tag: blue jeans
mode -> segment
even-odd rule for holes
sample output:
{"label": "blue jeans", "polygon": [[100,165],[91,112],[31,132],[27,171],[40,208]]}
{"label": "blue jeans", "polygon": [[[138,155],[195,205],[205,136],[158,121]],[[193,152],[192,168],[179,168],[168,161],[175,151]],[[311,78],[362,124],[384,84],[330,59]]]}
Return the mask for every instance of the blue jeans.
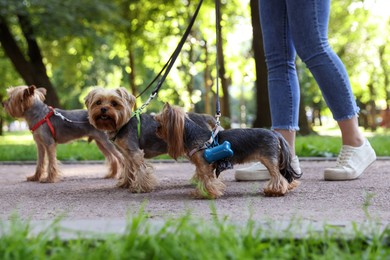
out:
{"label": "blue jeans", "polygon": [[350,119],[359,112],[350,84],[348,75],[342,62],[329,45],[327,35],[330,10],[330,0],[259,0],[260,6],[260,12],[265,54],[268,72],[268,83],[272,123],[272,129],[299,130],[298,122],[299,112],[300,89],[295,65],[296,53],[310,70],[319,86],[324,98],[336,121]]}

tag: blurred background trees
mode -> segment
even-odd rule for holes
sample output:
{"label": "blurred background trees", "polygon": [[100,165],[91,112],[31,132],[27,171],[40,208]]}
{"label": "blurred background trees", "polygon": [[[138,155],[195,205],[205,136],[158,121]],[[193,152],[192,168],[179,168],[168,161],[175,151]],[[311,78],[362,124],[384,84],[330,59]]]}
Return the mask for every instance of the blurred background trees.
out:
{"label": "blurred background trees", "polygon": [[[48,89],[47,104],[68,109],[82,108],[85,95],[94,85],[112,88],[123,86],[136,95],[143,91],[167,61],[174,50],[189,22],[198,2],[193,0],[158,0],[152,1],[130,0],[69,0],[65,1],[49,0],[0,0],[0,98],[5,98],[7,87],[28,84],[34,84]],[[352,86],[362,111],[359,119],[365,128],[375,130],[380,123],[380,110],[384,110],[390,103],[390,34],[388,29],[390,22],[387,0],[333,1],[329,35],[331,44],[344,62],[350,75]],[[256,0],[221,1],[221,35],[223,50],[223,68],[220,85],[222,115],[234,126],[251,126],[270,127],[265,67]],[[159,93],[158,98],[149,105],[146,112],[158,112],[165,101],[183,106],[188,110],[211,114],[215,113],[216,42],[214,1],[205,0],[194,26],[178,59]],[[298,58],[297,63],[301,85],[301,134],[311,133],[313,125],[325,124],[331,120],[331,115],[311,74]],[[138,106],[145,102],[153,87],[137,99]],[[3,110],[0,115],[2,120],[6,117]]]}

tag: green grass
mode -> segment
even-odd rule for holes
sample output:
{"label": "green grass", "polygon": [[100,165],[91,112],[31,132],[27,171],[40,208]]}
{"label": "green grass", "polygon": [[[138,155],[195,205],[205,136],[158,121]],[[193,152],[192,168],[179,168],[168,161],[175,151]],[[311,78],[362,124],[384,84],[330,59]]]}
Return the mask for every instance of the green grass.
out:
{"label": "green grass", "polygon": [[[337,157],[338,154],[342,145],[341,138],[336,136],[322,135],[311,135],[307,136],[298,136],[296,142],[296,152],[298,156],[303,157]],[[371,136],[367,137],[376,152],[377,156],[390,156],[390,134],[376,134]]]}
{"label": "green grass", "polygon": [[[26,131],[24,132],[19,132],[5,133],[5,135],[0,137],[0,161],[36,161],[36,147],[30,132]],[[339,136],[329,135],[320,135],[298,136],[296,143],[296,152],[299,157],[336,157],[341,147],[341,140]],[[62,161],[104,160],[103,156],[98,149],[94,142],[89,143],[84,139],[65,144],[61,144],[57,146],[57,158]],[[378,156],[390,156],[390,134],[385,132],[374,134],[370,134],[368,137]],[[156,157],[160,159],[171,159],[166,155]]]}
{"label": "green grass", "polygon": [[[5,136],[0,136],[0,161],[32,161],[36,160],[37,156],[36,146],[31,133],[27,131],[19,132],[5,133]],[[65,144],[61,144],[57,145],[57,157],[59,160],[70,161],[95,160],[104,160],[104,157],[98,149],[94,142],[88,143],[86,139],[82,139]]]}
{"label": "green grass", "polygon": [[251,220],[247,221],[242,225],[237,225],[217,217],[209,221],[195,219],[189,214],[173,219],[168,219],[163,222],[151,222],[146,214],[142,212],[128,219],[125,234],[104,234],[83,232],[82,235],[75,232],[72,238],[65,239],[61,238],[61,229],[56,221],[45,230],[38,232],[31,232],[33,227],[29,223],[13,217],[8,225],[0,225],[0,256],[1,260],[17,259],[128,259],[274,259],[387,259],[390,254],[390,228],[374,228],[370,231],[361,230],[356,224],[350,234],[342,231],[336,227],[324,226],[323,231],[308,230],[303,234],[298,235],[290,230],[293,223],[285,230],[281,230],[277,233]]}

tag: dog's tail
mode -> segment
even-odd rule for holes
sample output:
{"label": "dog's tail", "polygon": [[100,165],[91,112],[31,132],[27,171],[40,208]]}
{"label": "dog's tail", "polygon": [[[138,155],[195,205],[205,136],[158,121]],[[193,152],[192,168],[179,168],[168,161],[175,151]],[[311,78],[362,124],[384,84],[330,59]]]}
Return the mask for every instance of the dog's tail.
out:
{"label": "dog's tail", "polygon": [[285,178],[290,184],[293,180],[298,179],[302,176],[302,172],[298,173],[292,168],[291,163],[292,159],[288,143],[287,142],[280,133],[274,131],[274,133],[277,137],[279,139],[280,149],[279,162],[279,166],[280,172],[284,178]]}

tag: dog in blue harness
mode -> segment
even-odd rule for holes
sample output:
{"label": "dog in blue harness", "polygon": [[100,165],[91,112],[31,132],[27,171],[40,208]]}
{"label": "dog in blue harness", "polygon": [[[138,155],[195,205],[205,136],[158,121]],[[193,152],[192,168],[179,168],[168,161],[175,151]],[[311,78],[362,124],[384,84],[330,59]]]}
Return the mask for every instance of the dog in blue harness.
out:
{"label": "dog in blue harness", "polygon": [[[168,154],[175,159],[181,156],[186,156],[196,166],[195,179],[197,188],[194,194],[196,197],[209,198],[214,199],[222,196],[225,189],[225,185],[218,177],[216,171],[221,162],[224,166],[221,168],[230,168],[230,165],[256,161],[263,163],[270,173],[271,178],[264,188],[264,194],[267,196],[282,196],[298,186],[301,175],[295,172],[291,166],[291,156],[288,144],[282,136],[277,132],[265,129],[259,128],[235,129],[219,130],[217,134],[218,139],[218,143],[215,147],[210,147],[210,135],[213,139],[214,132],[200,127],[186,115],[182,108],[166,104],[163,109],[154,119],[158,122],[157,135],[167,143]],[[221,154],[225,156],[218,156]]]}

